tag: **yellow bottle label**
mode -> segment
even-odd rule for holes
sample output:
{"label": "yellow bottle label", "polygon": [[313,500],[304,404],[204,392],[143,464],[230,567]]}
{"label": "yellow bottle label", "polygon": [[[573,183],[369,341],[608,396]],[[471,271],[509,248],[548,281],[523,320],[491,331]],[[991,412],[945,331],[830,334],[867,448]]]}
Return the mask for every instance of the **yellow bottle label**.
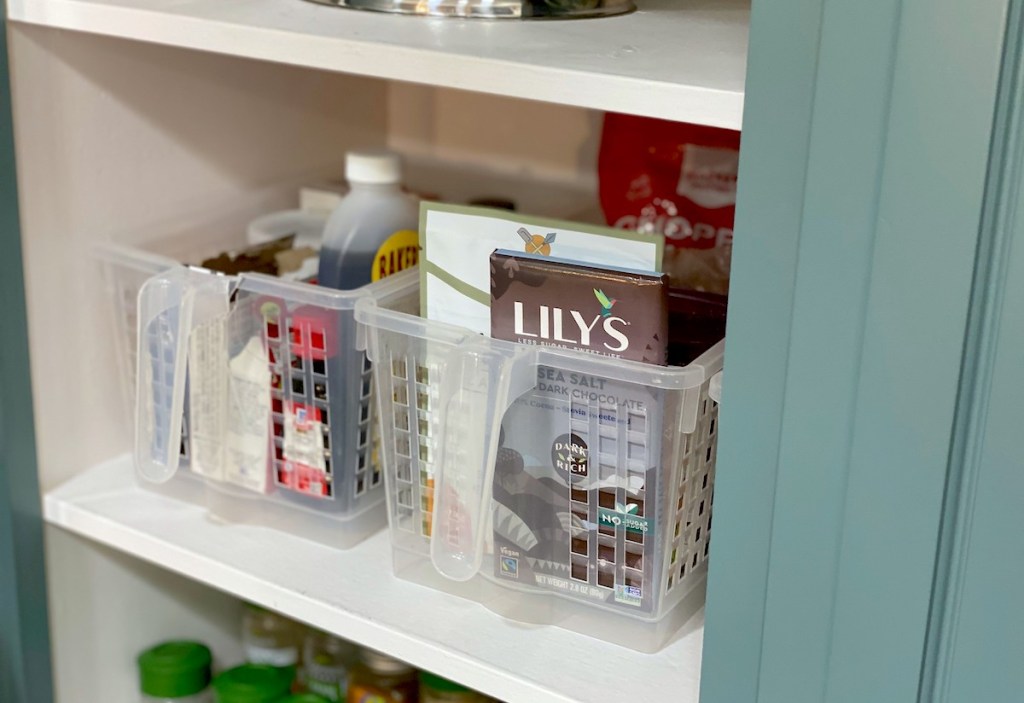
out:
{"label": "yellow bottle label", "polygon": [[413,230],[399,230],[388,237],[378,250],[375,256],[370,280],[374,282],[417,264],[419,253],[419,240],[418,233]]}

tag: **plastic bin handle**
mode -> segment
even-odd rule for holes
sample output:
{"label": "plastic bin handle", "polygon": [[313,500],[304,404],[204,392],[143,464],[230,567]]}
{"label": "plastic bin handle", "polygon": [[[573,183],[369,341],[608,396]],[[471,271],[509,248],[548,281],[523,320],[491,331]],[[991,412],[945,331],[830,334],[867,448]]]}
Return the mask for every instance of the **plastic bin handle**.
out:
{"label": "plastic bin handle", "polygon": [[708,396],[717,403],[721,403],[722,383],[722,371],[717,371],[711,378],[709,382]]}
{"label": "plastic bin handle", "polygon": [[473,577],[481,567],[491,502],[493,477],[502,420],[506,411],[513,401],[534,386],[536,381],[536,355],[528,351],[511,353],[494,349],[481,337],[474,336],[454,348],[446,359],[442,382],[439,389],[439,402],[443,424],[440,429],[439,462],[441,468],[435,478],[431,541],[431,561],[441,574],[453,580],[464,581]]}
{"label": "plastic bin handle", "polygon": [[136,468],[145,479],[159,483],[169,480],[175,473],[179,465],[189,340],[192,329],[227,313],[230,290],[235,279],[179,266],[154,276],[143,283],[138,299],[137,369],[136,378],[136,418],[134,456]]}

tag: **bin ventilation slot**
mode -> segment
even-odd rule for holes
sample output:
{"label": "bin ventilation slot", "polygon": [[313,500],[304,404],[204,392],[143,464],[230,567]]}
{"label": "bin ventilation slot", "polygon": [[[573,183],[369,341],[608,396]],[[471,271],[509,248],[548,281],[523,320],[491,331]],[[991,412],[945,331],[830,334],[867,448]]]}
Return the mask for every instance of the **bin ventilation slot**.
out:
{"label": "bin ventilation slot", "polygon": [[679,473],[680,480],[676,488],[677,494],[674,529],[668,549],[670,556],[670,565],[666,587],[669,591],[689,572],[703,562],[707,554],[710,534],[712,507],[712,488],[714,480],[716,443],[714,439],[718,408],[718,404],[708,399],[706,388],[702,388],[702,393],[695,432],[686,436],[683,444],[682,467]]}

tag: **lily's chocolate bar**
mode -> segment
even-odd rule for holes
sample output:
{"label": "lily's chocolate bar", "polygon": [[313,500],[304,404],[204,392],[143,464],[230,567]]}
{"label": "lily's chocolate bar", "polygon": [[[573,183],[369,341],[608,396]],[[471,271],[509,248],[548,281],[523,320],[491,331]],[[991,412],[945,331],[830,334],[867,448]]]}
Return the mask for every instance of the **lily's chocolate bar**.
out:
{"label": "lily's chocolate bar", "polygon": [[490,256],[491,290],[491,337],[523,343],[574,349],[601,355],[661,365],[667,364],[667,301],[668,277],[662,274],[588,265],[542,255],[498,250]]}
{"label": "lily's chocolate bar", "polygon": [[667,505],[665,493],[671,482],[662,476],[664,390],[572,371],[572,360],[563,360],[559,367],[538,365],[536,386],[515,400],[503,417],[492,485],[492,514],[495,578],[529,589],[558,593],[580,601],[595,602],[630,613],[651,613],[664,576],[664,526],[675,515],[676,505]]}
{"label": "lily's chocolate bar", "polygon": [[[581,372],[568,357],[557,361],[558,366],[538,365],[536,387],[515,400],[503,417],[492,487],[495,576],[504,581],[634,613],[651,613],[662,577],[657,555],[662,547],[656,526],[664,522],[664,484],[661,478],[662,434],[662,390]],[[667,277],[641,271],[597,267],[543,255],[499,250],[490,255],[492,336],[521,343],[561,347],[618,358],[665,364],[667,340]]]}

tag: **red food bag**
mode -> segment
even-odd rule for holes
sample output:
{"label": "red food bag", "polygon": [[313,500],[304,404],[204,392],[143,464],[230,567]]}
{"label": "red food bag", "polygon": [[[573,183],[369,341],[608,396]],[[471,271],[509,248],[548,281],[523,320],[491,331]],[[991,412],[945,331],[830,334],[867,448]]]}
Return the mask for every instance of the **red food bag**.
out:
{"label": "red food bag", "polygon": [[669,275],[674,286],[718,293],[727,293],[735,208],[740,135],[737,131],[656,119],[610,113],[605,118],[598,164],[600,199],[607,223],[615,227],[665,235],[666,251],[663,271]]}

